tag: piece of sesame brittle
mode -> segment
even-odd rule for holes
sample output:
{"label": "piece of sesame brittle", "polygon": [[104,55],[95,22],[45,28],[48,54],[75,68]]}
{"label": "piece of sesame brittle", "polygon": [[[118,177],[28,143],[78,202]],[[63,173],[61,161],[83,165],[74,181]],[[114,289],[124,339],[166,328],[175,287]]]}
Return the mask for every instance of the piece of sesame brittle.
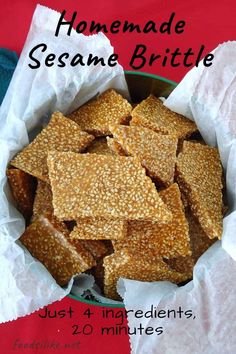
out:
{"label": "piece of sesame brittle", "polygon": [[191,279],[193,275],[193,268],[195,264],[199,258],[217,239],[209,239],[196,218],[193,215],[190,209],[186,207],[185,212],[186,218],[188,222],[189,226],[189,232],[192,255],[184,257],[179,257],[167,260],[167,263],[170,267],[179,272],[182,272],[189,275],[189,279]]}
{"label": "piece of sesame brittle", "polygon": [[136,280],[144,281],[148,282],[153,281],[159,281],[164,280],[171,281],[175,283],[179,283],[184,281],[188,279],[187,275],[177,272],[173,270],[160,258],[156,257],[152,258],[148,255],[140,254],[127,249],[124,249],[104,258],[103,262],[105,271],[104,280],[104,291],[106,296],[117,300],[117,293],[116,288],[117,282],[120,277]]}
{"label": "piece of sesame brittle", "polygon": [[139,254],[149,253],[153,256],[160,256],[170,258],[181,256],[191,255],[188,223],[185,217],[183,205],[181,199],[180,192],[177,184],[173,184],[168,188],[160,192],[159,194],[164,202],[172,213],[173,217],[169,223],[161,224],[143,221],[131,221],[128,225],[127,237],[123,240],[113,241],[113,245],[116,251],[126,247],[133,250]]}
{"label": "piece of sesame brittle", "polygon": [[159,99],[152,95],[151,95],[146,99],[144,100],[134,108],[131,114],[132,118],[130,125],[134,125],[143,126],[153,130],[157,132],[161,132],[165,134],[170,134],[174,136],[179,139],[183,139],[189,136],[194,132],[198,130],[196,124],[185,117],[179,114],[172,111],[163,105],[163,102]]}
{"label": "piece of sesame brittle", "polygon": [[178,140],[174,137],[170,135],[164,135],[143,127],[137,126],[132,126],[112,125],[110,129],[114,137],[119,143],[128,156],[136,156],[140,161],[143,167],[145,167],[149,176],[153,178],[158,182],[165,186],[173,184],[176,159],[176,155]]}
{"label": "piece of sesame brittle", "polygon": [[129,102],[114,90],[110,89],[103,93],[96,99],[92,100],[81,107],[76,111],[67,116],[78,123],[82,129],[96,136],[102,136],[110,134],[109,127],[110,124],[121,124],[126,123],[127,119],[130,115],[132,108]]}
{"label": "piece of sesame brittle", "polygon": [[190,209],[185,210],[186,217],[189,225],[189,230],[190,238],[192,253],[192,259],[193,257],[195,263],[202,254],[215,242],[216,242],[217,238],[213,239],[209,239],[209,238],[202,228],[196,217],[194,217],[194,216]]}
{"label": "piece of sesame brittle", "polygon": [[78,154],[70,152],[65,153],[61,152],[50,152],[48,158],[49,173],[53,194],[53,204],[55,216],[62,220],[75,220],[86,217],[102,217],[107,219],[111,218],[137,220],[147,220],[159,222],[168,222],[172,216],[163,202],[150,178],[145,174],[145,170],[137,159],[133,157],[111,156],[88,154]]}
{"label": "piece of sesame brittle", "polygon": [[66,285],[72,276],[85,271],[93,267],[96,263],[91,253],[79,243],[74,246],[69,240],[69,232],[64,225],[51,216],[44,215],[36,218],[25,231],[20,238],[20,240],[33,256],[42,262],[55,279],[61,286]]}
{"label": "piece of sesame brittle", "polygon": [[83,132],[77,124],[69,119],[63,116],[63,114],[59,112],[53,113],[49,123],[34,140],[19,153],[16,156],[10,163],[11,165],[16,167],[44,181],[48,181],[48,177],[47,162],[46,162],[48,151],[52,150],[59,151],[70,151],[79,152],[85,149],[92,141],[94,137],[85,132]]}
{"label": "piece of sesame brittle", "polygon": [[8,169],[6,175],[7,173],[8,180],[17,209],[19,210],[27,221],[29,221],[31,217],[33,210],[33,206],[34,198],[35,194],[36,182],[32,176],[18,169]]}
{"label": "piece of sesame brittle", "polygon": [[210,239],[217,237],[220,239],[222,235],[222,170],[219,154],[216,148],[214,148],[204,145],[185,141],[183,145],[183,151],[178,155],[177,164],[177,181],[183,194],[187,199],[189,205],[194,216],[198,219],[201,226]]}
{"label": "piece of sesame brittle", "polygon": [[40,180],[38,180],[38,184],[37,186],[36,193],[33,206],[33,213],[34,217],[39,216],[45,214],[49,214],[53,215],[52,195],[52,193],[51,188],[49,184]]}

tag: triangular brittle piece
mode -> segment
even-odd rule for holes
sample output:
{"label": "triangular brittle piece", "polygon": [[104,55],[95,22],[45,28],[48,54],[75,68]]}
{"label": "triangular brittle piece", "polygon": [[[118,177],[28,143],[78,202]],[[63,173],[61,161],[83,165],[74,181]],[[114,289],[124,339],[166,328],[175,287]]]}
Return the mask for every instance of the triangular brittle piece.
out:
{"label": "triangular brittle piece", "polygon": [[190,135],[197,130],[196,124],[183,116],[170,110],[164,106],[162,101],[151,94],[150,96],[135,107],[131,114],[132,118],[131,125],[140,125],[151,129],[157,132],[161,132],[165,134],[170,134],[174,136],[179,139],[183,139]]}
{"label": "triangular brittle piece", "polygon": [[48,181],[48,175],[46,158],[47,158],[48,151],[52,150],[61,151],[72,151],[79,152],[85,149],[90,144],[94,137],[82,131],[78,125],[69,119],[65,118],[60,112],[55,112],[52,116],[50,121],[46,128],[44,128],[30,144],[19,153],[16,156],[10,163],[14,166],[44,181]]}
{"label": "triangular brittle piece", "polygon": [[184,274],[182,274],[173,270],[160,258],[156,258],[152,259],[149,255],[140,255],[140,254],[127,249],[119,251],[111,255],[104,258],[104,267],[105,271],[104,282],[104,291],[106,296],[117,300],[117,293],[116,288],[117,282],[120,277],[136,280],[144,281],[148,282],[153,281],[159,281],[163,280],[170,281],[175,283],[179,283],[185,281],[188,277]]}
{"label": "triangular brittle piece", "polygon": [[183,151],[178,155],[177,165],[178,183],[183,194],[186,197],[193,214],[199,221],[202,228],[209,238],[213,238],[217,237],[220,239],[222,235],[222,169],[218,150],[205,145],[185,141],[183,145]]}
{"label": "triangular brittle piece", "polygon": [[174,179],[174,175],[176,158],[176,153],[178,140],[170,135],[159,134],[149,129],[137,126],[132,126],[112,125],[110,129],[114,137],[119,143],[126,153],[129,155],[138,157],[143,167],[145,167],[149,176],[155,179],[165,186],[172,184]]}
{"label": "triangular brittle piece", "polygon": [[101,94],[98,98],[87,103],[81,107],[76,111],[67,116],[78,123],[82,129],[96,136],[110,135],[109,126],[111,124],[121,124],[125,123],[130,115],[132,108],[128,101],[115,91],[115,90],[111,89]]}
{"label": "triangular brittle piece", "polygon": [[63,220],[76,220],[83,217],[102,217],[107,219],[111,218],[138,220],[142,219],[160,222],[168,222],[171,218],[171,214],[160,197],[154,185],[149,177],[145,175],[145,170],[137,159],[132,157],[112,156],[89,154],[78,154],[70,152],[65,153],[57,152],[51,152],[48,157],[48,162],[50,181],[52,186],[54,215]]}
{"label": "triangular brittle piece", "polygon": [[179,189],[176,183],[173,185],[159,193],[162,199],[172,213],[173,217],[171,222],[161,225],[157,223],[142,221],[131,221],[128,226],[127,237],[123,240],[117,241],[113,241],[113,245],[116,251],[126,247],[140,254],[150,254],[154,257],[157,256],[171,258],[181,256],[191,255],[188,223],[185,217],[184,210]]}

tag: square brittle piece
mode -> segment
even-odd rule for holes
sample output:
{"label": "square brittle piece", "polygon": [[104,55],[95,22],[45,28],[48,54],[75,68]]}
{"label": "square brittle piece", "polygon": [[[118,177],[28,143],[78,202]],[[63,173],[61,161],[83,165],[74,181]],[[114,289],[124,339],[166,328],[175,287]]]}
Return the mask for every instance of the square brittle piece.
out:
{"label": "square brittle piece", "polygon": [[139,254],[144,254],[149,253],[154,257],[156,256],[170,258],[191,255],[190,241],[189,236],[189,229],[187,221],[185,217],[184,210],[179,189],[177,184],[173,184],[168,188],[160,192],[159,194],[164,202],[172,213],[173,217],[171,222],[161,225],[157,223],[142,221],[133,221],[129,222],[127,236],[124,240],[117,241],[113,241],[113,245],[116,251],[125,248],[131,249]]}
{"label": "square brittle piece", "polygon": [[93,267],[96,263],[91,253],[80,244],[74,246],[69,240],[69,231],[53,217],[41,216],[34,220],[21,236],[20,240],[33,256],[43,263],[44,265],[61,286],[66,285],[72,276],[85,271]]}
{"label": "square brittle piece", "polygon": [[47,157],[48,151],[52,150],[61,151],[72,151],[79,152],[85,149],[90,144],[94,137],[85,132],[81,131],[80,127],[72,121],[66,118],[59,112],[54,112],[49,123],[35,139],[19,153],[16,156],[10,163],[12,165],[44,181],[48,181],[48,175],[46,159]]}
{"label": "square brittle piece", "polygon": [[145,174],[145,170],[141,165],[138,159],[132,157],[112,156],[89,154],[78,154],[70,152],[65,153],[61,152],[51,152],[48,156],[48,163],[50,180],[52,188],[54,213],[59,219],[66,220],[75,220],[86,217],[102,217],[107,219],[114,218],[121,219],[142,220],[142,219],[160,222],[168,222],[172,216],[163,202],[150,178]]}
{"label": "square brittle piece", "polygon": [[181,190],[187,199],[193,214],[198,219],[201,226],[209,238],[221,238],[222,232],[222,168],[218,151],[214,148],[201,144],[185,141],[183,145],[183,150],[179,155],[177,161],[177,180]]}
{"label": "square brittle piece", "polygon": [[131,125],[135,125],[142,126],[149,128],[157,132],[161,132],[165,134],[170,134],[174,136],[179,139],[183,139],[189,136],[194,132],[198,130],[196,124],[185,117],[179,114],[172,111],[163,105],[163,102],[159,99],[152,95],[151,95],[135,107],[131,114],[132,118]]}
{"label": "square brittle piece", "polygon": [[67,116],[78,123],[82,129],[96,136],[102,136],[110,134],[109,127],[110,124],[122,124],[126,123],[127,119],[130,115],[132,108],[129,102],[114,90],[110,89],[100,95],[98,98],[91,101],[81,107],[76,111]]}
{"label": "square brittle piece", "polygon": [[112,125],[110,129],[114,137],[128,155],[135,156],[139,159],[143,167],[145,167],[149,176],[153,178],[158,182],[165,186],[172,184],[174,179],[175,164],[176,160],[176,155],[178,140],[174,137],[170,135],[164,135],[143,127],[137,126],[132,126]]}
{"label": "square brittle piece", "polygon": [[28,174],[18,169],[8,169],[6,175],[7,173],[8,180],[12,193],[14,199],[17,207],[27,221],[29,221],[32,215],[34,198],[35,194],[36,182],[34,178]]}
{"label": "square brittle piece", "polygon": [[122,277],[130,279],[144,281],[148,282],[153,281],[167,280],[175,283],[179,283],[184,281],[189,278],[184,274],[182,274],[173,270],[160,258],[156,258],[152,259],[149,255],[140,255],[140,254],[127,249],[116,252],[111,255],[104,258],[104,267],[105,271],[104,282],[104,288],[105,296],[115,299],[117,299],[116,285],[119,278]]}
{"label": "square brittle piece", "polygon": [[122,239],[126,236],[127,228],[127,222],[117,219],[91,218],[86,218],[77,220],[77,224],[74,228],[69,237],[73,239],[102,240],[109,239],[111,240]]}

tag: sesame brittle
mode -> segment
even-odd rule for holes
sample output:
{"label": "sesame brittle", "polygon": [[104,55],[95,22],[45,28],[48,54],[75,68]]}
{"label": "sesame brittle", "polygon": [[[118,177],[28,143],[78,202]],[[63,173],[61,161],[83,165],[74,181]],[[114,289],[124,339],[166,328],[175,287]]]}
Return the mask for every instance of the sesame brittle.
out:
{"label": "sesame brittle", "polygon": [[217,237],[220,239],[222,234],[222,182],[222,169],[218,151],[214,148],[204,145],[187,141],[185,141],[183,145],[183,151],[179,154],[177,162],[177,180],[181,190],[186,198],[193,214],[198,219],[201,226],[210,239]]}
{"label": "sesame brittle", "polygon": [[48,157],[49,175],[53,193],[53,201],[54,213],[59,219],[66,220],[75,220],[86,217],[96,217],[125,219],[136,220],[147,220],[161,222],[168,222],[172,216],[163,202],[150,178],[146,176],[145,171],[138,160],[132,157],[98,155],[92,154],[78,154],[70,152],[51,152]]}
{"label": "sesame brittle", "polygon": [[79,152],[85,149],[92,141],[94,137],[82,131],[78,125],[72,121],[66,118],[59,112],[54,112],[50,121],[46,128],[45,127],[39,135],[10,162],[12,166],[14,166],[44,181],[48,181],[47,159],[47,155],[50,150],[61,151],[72,151]]}
{"label": "sesame brittle", "polygon": [[40,180],[38,180],[37,188],[33,206],[33,213],[34,217],[46,214],[44,213],[53,215],[52,195],[52,193],[51,188],[49,184]]}
{"label": "sesame brittle", "polygon": [[114,125],[109,127],[113,135],[127,155],[136,156],[141,162],[142,166],[146,168],[148,175],[165,186],[167,186],[173,183],[175,167],[177,146],[178,140],[174,137],[170,135],[163,135],[146,128],[138,126],[130,126]]}
{"label": "sesame brittle", "polygon": [[193,275],[193,268],[195,264],[199,258],[217,239],[209,239],[196,218],[193,215],[190,209],[186,208],[185,212],[186,218],[188,222],[189,228],[189,232],[192,254],[191,256],[181,257],[174,258],[167,260],[168,265],[175,270],[189,275],[189,279],[191,279]]}
{"label": "sesame brittle", "polygon": [[[119,299],[116,288],[117,282],[120,277],[148,282],[166,280],[178,283],[191,279],[194,266],[200,256],[221,236],[222,230],[223,205],[222,200],[223,181],[222,172],[218,151],[208,146],[202,141],[195,123],[165,107],[161,100],[151,95],[140,103],[132,107],[130,103],[114,90],[110,89],[103,93],[97,98],[85,104],[66,118],[59,111],[53,114],[47,127],[21,152],[9,163],[18,169],[8,169],[7,174],[11,188],[18,207],[30,224],[19,239],[37,259],[43,263],[58,283],[63,286],[67,284],[71,277],[84,271],[94,275],[105,295],[114,299]],[[32,192],[34,176],[38,179],[36,195]]]}
{"label": "sesame brittle", "polygon": [[168,108],[164,106],[162,101],[151,94],[147,99],[143,101],[135,107],[131,114],[132,118],[130,125],[134,125],[143,126],[153,130],[157,132],[161,132],[165,134],[170,134],[174,136],[179,139],[183,139],[191,135],[192,133],[197,131],[196,124],[185,117],[168,109]]}
{"label": "sesame brittle", "polygon": [[44,216],[40,216],[34,220],[21,236],[20,240],[33,256],[45,265],[45,266],[60,285],[66,285],[73,275],[83,272],[92,267],[96,264],[95,260],[90,252],[80,244],[73,245],[69,240],[69,233],[67,229],[53,217]]}
{"label": "sesame brittle", "polygon": [[27,221],[29,221],[31,217],[33,209],[33,204],[35,192],[36,184],[34,178],[25,172],[18,169],[8,169],[7,172],[8,181],[17,207]]}
{"label": "sesame brittle", "polygon": [[96,136],[110,135],[109,124],[123,124],[127,122],[127,119],[130,115],[132,108],[128,101],[119,94],[114,90],[110,89],[101,94],[98,98],[86,104],[81,107],[76,111],[67,116],[78,124],[82,129]]}
{"label": "sesame brittle", "polygon": [[180,194],[177,184],[173,184],[173,185],[159,193],[164,202],[172,213],[173,217],[171,222],[162,225],[157,223],[137,221],[133,221],[129,222],[127,236],[124,240],[113,241],[113,245],[116,251],[125,248],[134,250],[138,254],[143,255],[147,253],[152,255],[154,257],[161,257],[171,258],[179,256],[184,256],[191,255],[188,223],[185,216]]}
{"label": "sesame brittle", "polygon": [[104,280],[104,291],[106,296],[115,299],[117,299],[116,285],[119,278],[122,277],[135,280],[146,281],[146,282],[153,281],[167,280],[171,281],[175,283],[179,283],[185,281],[188,277],[188,276],[175,271],[168,267],[168,265],[160,258],[152,258],[148,255],[142,255],[142,257],[137,253],[127,249],[124,249],[104,258],[104,267],[105,271]]}
{"label": "sesame brittle", "polygon": [[190,240],[191,244],[192,253],[192,257],[195,263],[199,258],[216,240],[216,238],[214,239],[209,239],[209,238],[202,228],[196,217],[194,217],[194,216],[190,209],[187,209],[185,213],[188,221],[189,227]]}

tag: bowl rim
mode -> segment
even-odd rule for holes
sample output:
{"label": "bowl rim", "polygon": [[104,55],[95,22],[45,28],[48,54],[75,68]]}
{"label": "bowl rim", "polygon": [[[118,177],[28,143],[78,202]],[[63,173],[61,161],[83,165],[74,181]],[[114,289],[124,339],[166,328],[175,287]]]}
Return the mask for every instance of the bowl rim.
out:
{"label": "bowl rim", "polygon": [[[88,300],[78,295],[74,295],[70,293],[66,296],[77,301],[90,305],[102,307],[119,308],[125,308],[125,307],[124,303],[105,303],[92,300]],[[124,74],[127,75],[133,75],[146,77],[159,80],[174,86],[177,86],[178,84],[177,82],[170,80],[161,76],[145,72],[140,71],[136,71],[124,70]]]}
{"label": "bowl rim", "polygon": [[140,76],[147,77],[155,79],[157,79],[166,83],[170,84],[174,86],[177,86],[178,84],[177,82],[173,81],[161,76],[145,72],[141,71],[136,71],[124,70],[125,76],[126,74],[131,75],[135,75]]}

